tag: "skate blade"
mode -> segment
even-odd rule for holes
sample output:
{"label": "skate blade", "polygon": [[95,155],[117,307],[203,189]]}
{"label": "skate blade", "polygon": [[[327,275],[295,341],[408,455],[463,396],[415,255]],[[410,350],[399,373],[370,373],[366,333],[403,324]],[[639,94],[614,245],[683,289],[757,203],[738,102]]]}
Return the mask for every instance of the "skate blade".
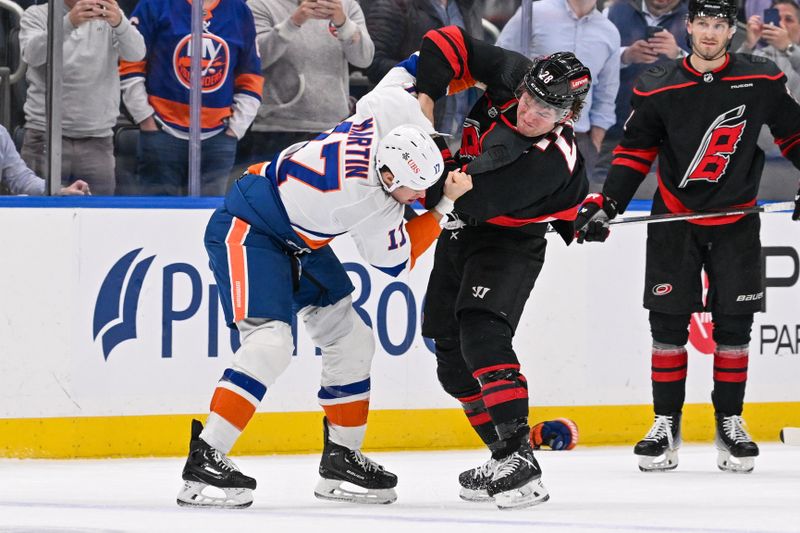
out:
{"label": "skate blade", "polygon": [[387,489],[369,489],[355,485],[345,481],[321,478],[316,487],[314,493],[316,497],[323,500],[344,502],[362,504],[390,504],[396,501],[397,495],[393,488]]}
{"label": "skate blade", "polygon": [[[177,504],[181,506],[194,507],[211,507],[233,509],[240,509],[248,507],[253,504],[252,490],[244,488],[215,488],[203,483],[192,481],[185,481],[183,486],[179,492],[177,498]],[[214,496],[203,492],[209,490],[214,490],[223,492],[226,496]]]}
{"label": "skate blade", "polygon": [[678,449],[670,450],[659,456],[638,456],[638,465],[641,472],[662,472],[676,469],[678,465]]}
{"label": "skate blade", "polygon": [[541,479],[536,479],[519,488],[495,494],[494,499],[495,503],[500,510],[511,510],[525,508],[537,505],[545,502],[549,500],[549,494],[541,482]]}
{"label": "skate blade", "polygon": [[718,453],[717,464],[719,469],[723,471],[735,473],[751,473],[754,469],[754,457],[734,457],[727,451],[719,450]]}
{"label": "skate blade", "polygon": [[474,489],[470,489],[463,487],[459,491],[459,496],[462,500],[470,502],[494,502],[494,497],[489,495],[486,489],[478,490]]}

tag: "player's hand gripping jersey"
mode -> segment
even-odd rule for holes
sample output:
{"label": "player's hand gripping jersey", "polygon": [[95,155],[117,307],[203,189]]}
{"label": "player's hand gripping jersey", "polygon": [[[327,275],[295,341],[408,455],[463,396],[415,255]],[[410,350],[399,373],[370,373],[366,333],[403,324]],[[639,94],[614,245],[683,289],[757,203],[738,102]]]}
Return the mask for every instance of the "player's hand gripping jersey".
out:
{"label": "player's hand gripping jersey", "polygon": [[[800,169],[800,106],[789,94],[785,86],[786,77],[774,63],[763,58],[740,54],[729,54],[728,59],[719,69],[703,74],[692,68],[687,59],[650,68],[639,79],[632,98],[633,111],[626,123],[624,138],[615,150],[612,168],[603,190],[604,194],[616,201],[620,212],[624,211],[658,155],[658,190],[654,198],[653,213],[679,213],[755,205],[764,159],[756,141],[763,124],[768,125],[782,153]],[[742,216],[689,220],[694,224],[715,225],[733,222]]]}
{"label": "player's hand gripping jersey", "polygon": [[[362,257],[372,265],[395,277],[428,247],[439,233],[439,226],[431,214],[427,213],[405,224],[403,215],[405,207],[390,196],[380,183],[375,163],[375,154],[381,139],[393,128],[406,124],[415,124],[431,134],[435,130],[422,113],[413,92],[414,77],[405,68],[395,68],[369,93],[358,102],[355,114],[332,129],[307,142],[295,144],[282,151],[274,162],[255,165],[249,171],[274,181],[292,229],[303,241],[293,240],[299,246],[317,250],[339,235],[350,232]],[[260,202],[256,188],[240,195],[245,205],[225,200],[228,211],[255,225],[252,219],[274,220],[270,201]],[[236,183],[240,189],[247,186],[248,176]],[[404,164],[416,165],[412,159]]]}
{"label": "player's hand gripping jersey", "polygon": [[[516,113],[517,101],[515,93],[533,63],[523,56],[472,38],[454,26],[428,32],[423,41],[420,54],[417,90],[435,99],[480,84],[486,87],[486,91],[474,106],[465,122],[461,148],[451,161],[453,167],[459,167],[472,176],[474,189],[455,202],[456,212],[472,224],[492,224],[526,231],[532,224],[550,222],[566,242],[570,242],[574,234],[573,223],[578,207],[588,190],[583,160],[576,147],[572,122],[567,121],[543,136],[532,138],[523,135],[516,129]],[[429,207],[437,202],[441,187],[438,183],[427,192],[425,204]]]}

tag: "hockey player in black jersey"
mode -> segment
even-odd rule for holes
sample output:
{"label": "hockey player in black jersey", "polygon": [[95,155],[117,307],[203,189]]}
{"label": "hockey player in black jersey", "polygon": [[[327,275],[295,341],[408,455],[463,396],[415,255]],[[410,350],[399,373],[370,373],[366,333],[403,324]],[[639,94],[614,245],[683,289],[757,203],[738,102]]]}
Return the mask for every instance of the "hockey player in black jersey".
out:
{"label": "hockey player in black jersey", "polygon": [[[439,237],[424,310],[423,335],[435,340],[438,377],[445,391],[460,401],[473,428],[492,451],[488,463],[460,474],[461,497],[468,500],[494,500],[499,508],[527,507],[548,500],[548,494],[541,482],[541,471],[530,447],[528,417],[528,386],[511,343],[524,306],[544,262],[546,242],[544,235],[550,222],[568,244],[573,238],[576,211],[588,188],[582,159],[576,148],[571,120],[578,115],[591,83],[590,71],[570,53],[559,53],[532,61],[521,55],[471,39],[460,28],[448,27],[426,33],[421,49],[417,77],[417,88],[422,108],[430,111],[433,101],[447,92],[481,83],[487,88],[466,119],[461,149],[448,162],[472,175],[473,189],[455,202],[455,215]],[[426,205],[434,205],[440,200],[436,190],[427,190]]]}
{"label": "hockey player in black jersey", "polygon": [[[653,214],[703,211],[755,205],[765,157],[756,142],[762,126],[767,124],[784,156],[800,169],[800,107],[785,88],[786,77],[773,62],[759,57],[727,53],[735,29],[736,5],[732,0],[690,0],[687,27],[693,53],[687,58],[649,69],[639,80],[632,98],[633,110],[626,123],[623,140],[615,150],[612,168],[601,194],[588,196],[576,219],[578,241],[604,241],[609,235],[608,221],[624,211],[657,156],[658,189],[653,200]],[[644,305],[648,310],[652,336],[652,380],[655,421],[650,431],[634,448],[642,471],[674,469],[678,464],[677,451],[681,441],[681,413],[684,401],[687,366],[687,329],[691,313],[702,310],[701,268],[708,274],[709,292],[705,308],[713,314],[715,344],[712,401],[714,405],[719,468],[726,471],[751,472],[759,450],[745,429],[742,413],[747,375],[750,334],[754,313],[761,310],[763,294],[759,215],[753,214],[649,225],[648,229]],[[800,218],[800,196],[796,197],[793,220]]]}

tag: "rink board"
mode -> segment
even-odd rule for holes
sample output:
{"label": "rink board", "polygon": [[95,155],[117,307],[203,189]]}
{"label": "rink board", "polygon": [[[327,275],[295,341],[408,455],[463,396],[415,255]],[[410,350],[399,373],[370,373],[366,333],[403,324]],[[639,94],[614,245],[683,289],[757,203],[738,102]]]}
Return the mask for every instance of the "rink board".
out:
{"label": "rink board", "polygon": [[[0,455],[19,457],[78,457],[181,454],[185,450],[190,416],[205,416],[214,385],[230,361],[236,341],[225,326],[201,238],[211,211],[207,208],[145,209],[147,198],[123,210],[94,201],[89,208],[15,207],[1,210],[0,309]],[[550,239],[547,261],[524,314],[514,342],[530,384],[533,420],[569,415],[578,421],[584,444],[634,442],[650,424],[649,333],[646,312],[642,308],[645,226],[618,227],[606,245],[566,246],[556,237]],[[453,401],[440,390],[430,345],[420,336],[421,309],[433,253],[427,253],[412,272],[393,279],[363,264],[348,237],[342,237],[332,245],[355,281],[354,301],[374,327],[377,349],[373,364],[371,418],[367,446],[380,449],[470,447],[478,444]],[[767,288],[764,297],[767,311],[758,315],[753,329],[746,415],[755,437],[775,441],[780,426],[800,424],[800,260],[800,224],[790,222],[788,213],[762,216]],[[236,447],[238,453],[285,453],[319,448],[321,416],[316,402],[320,357],[300,326],[297,336],[297,354],[286,373],[269,391],[250,427]],[[686,439],[710,440],[712,432],[709,398],[712,359],[706,317],[698,315],[692,326],[687,399]]]}

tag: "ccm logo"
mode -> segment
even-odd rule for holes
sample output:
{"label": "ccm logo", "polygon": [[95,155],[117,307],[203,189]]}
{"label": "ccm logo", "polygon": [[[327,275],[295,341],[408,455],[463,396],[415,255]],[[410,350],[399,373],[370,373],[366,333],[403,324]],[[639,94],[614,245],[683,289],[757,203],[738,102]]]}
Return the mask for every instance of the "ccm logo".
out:
{"label": "ccm logo", "polygon": [[672,290],[672,285],[667,283],[662,283],[664,284],[660,284],[653,286],[652,293],[657,296],[661,296],[669,294]]}
{"label": "ccm logo", "polygon": [[758,293],[752,294],[742,295],[738,295],[736,301],[739,302],[759,300],[763,298],[764,294],[763,291]]}
{"label": "ccm logo", "polygon": [[415,174],[420,174],[421,170],[417,164],[412,160],[408,160],[407,163],[410,168]]}

